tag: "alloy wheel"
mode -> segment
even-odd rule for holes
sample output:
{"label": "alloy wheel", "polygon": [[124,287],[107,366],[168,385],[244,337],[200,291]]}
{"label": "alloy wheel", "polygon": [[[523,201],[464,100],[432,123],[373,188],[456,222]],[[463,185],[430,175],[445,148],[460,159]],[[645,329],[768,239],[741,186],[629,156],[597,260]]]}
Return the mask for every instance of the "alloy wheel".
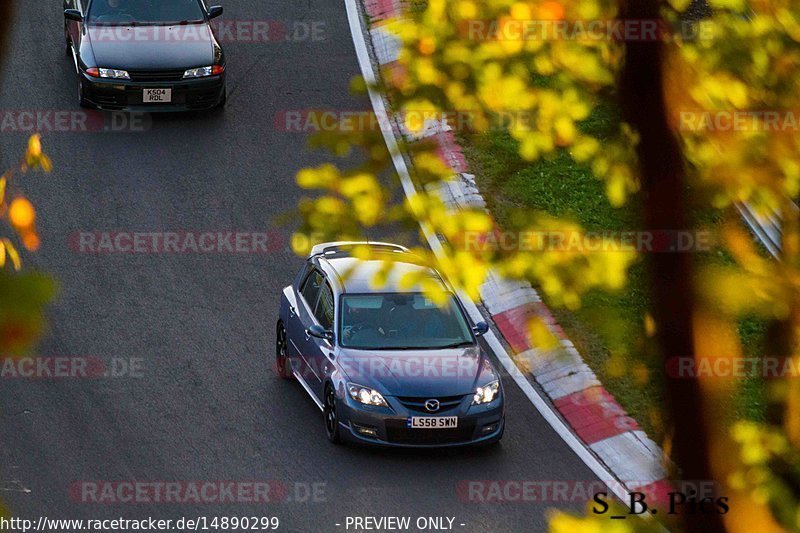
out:
{"label": "alloy wheel", "polygon": [[279,323],[277,327],[276,336],[276,368],[279,376],[284,379],[288,379],[292,376],[287,356],[287,341],[285,328],[284,328],[282,323]]}
{"label": "alloy wheel", "polygon": [[328,386],[325,391],[323,412],[325,420],[326,432],[328,439],[332,442],[337,443],[340,441],[339,432],[339,423],[336,408],[336,400],[335,393],[332,387]]}

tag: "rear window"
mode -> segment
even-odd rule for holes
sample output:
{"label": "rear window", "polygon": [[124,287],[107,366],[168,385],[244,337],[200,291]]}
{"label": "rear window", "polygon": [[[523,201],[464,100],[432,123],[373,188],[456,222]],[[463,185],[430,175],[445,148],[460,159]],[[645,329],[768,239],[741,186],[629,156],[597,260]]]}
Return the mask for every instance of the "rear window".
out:
{"label": "rear window", "polygon": [[92,0],[87,16],[87,21],[102,24],[129,24],[133,23],[148,24],[163,24],[185,22],[194,22],[204,20],[204,12],[198,0]]}

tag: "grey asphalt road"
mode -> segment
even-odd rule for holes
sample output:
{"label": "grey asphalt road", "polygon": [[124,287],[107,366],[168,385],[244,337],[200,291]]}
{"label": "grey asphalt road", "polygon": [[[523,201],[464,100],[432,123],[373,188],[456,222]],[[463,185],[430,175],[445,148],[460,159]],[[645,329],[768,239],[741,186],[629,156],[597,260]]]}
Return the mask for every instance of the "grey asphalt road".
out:
{"label": "grey asphalt road", "polygon": [[[56,166],[52,175],[27,175],[19,182],[37,207],[43,244],[36,256],[25,256],[28,266],[52,273],[61,283],[61,293],[50,314],[50,330],[36,352],[43,356],[92,356],[104,360],[141,360],[140,376],[90,379],[0,379],[0,497],[15,516],[61,518],[278,516],[284,531],[345,531],[347,516],[453,516],[456,531],[540,531],[546,528],[546,510],[564,503],[470,503],[458,497],[459,482],[470,480],[588,481],[597,479],[551,429],[512,382],[508,380],[508,428],[499,449],[436,452],[391,452],[333,446],[326,441],[320,412],[296,383],[279,381],[271,368],[278,296],[302,262],[284,247],[266,254],[80,254],[68,246],[75,231],[275,230],[274,218],[296,202],[295,172],[326,157],[306,150],[305,135],[278,131],[274,118],[280,111],[311,108],[366,109],[367,101],[348,94],[348,81],[358,70],[342,1],[226,0],[226,21],[303,21],[324,28],[322,40],[298,42],[227,42],[230,101],[224,113],[156,117],[145,131],[105,133],[45,132],[44,143]],[[77,110],[74,74],[63,52],[61,0],[28,0],[20,4],[0,92],[0,110]],[[113,481],[271,480],[288,491],[289,498],[269,503],[86,503],[70,489],[86,480]],[[27,132],[4,131],[0,136],[3,168],[23,150]],[[317,497],[305,498],[309,486]]]}

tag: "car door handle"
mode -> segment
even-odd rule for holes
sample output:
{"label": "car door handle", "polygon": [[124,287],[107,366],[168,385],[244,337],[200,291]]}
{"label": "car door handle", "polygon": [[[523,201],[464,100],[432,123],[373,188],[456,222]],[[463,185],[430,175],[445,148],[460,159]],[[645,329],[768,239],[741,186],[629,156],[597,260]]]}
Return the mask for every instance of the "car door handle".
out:
{"label": "car door handle", "polygon": [[295,308],[293,306],[289,306],[289,314],[290,318],[294,317],[296,314]]}

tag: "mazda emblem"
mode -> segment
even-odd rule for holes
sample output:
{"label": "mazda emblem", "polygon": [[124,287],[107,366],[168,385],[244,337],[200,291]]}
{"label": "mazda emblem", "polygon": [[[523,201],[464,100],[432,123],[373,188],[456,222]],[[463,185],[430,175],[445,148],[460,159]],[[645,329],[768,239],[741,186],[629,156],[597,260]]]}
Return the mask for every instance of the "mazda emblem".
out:
{"label": "mazda emblem", "polygon": [[424,404],[426,409],[430,412],[435,412],[439,410],[440,406],[440,402],[436,399],[429,399]]}

